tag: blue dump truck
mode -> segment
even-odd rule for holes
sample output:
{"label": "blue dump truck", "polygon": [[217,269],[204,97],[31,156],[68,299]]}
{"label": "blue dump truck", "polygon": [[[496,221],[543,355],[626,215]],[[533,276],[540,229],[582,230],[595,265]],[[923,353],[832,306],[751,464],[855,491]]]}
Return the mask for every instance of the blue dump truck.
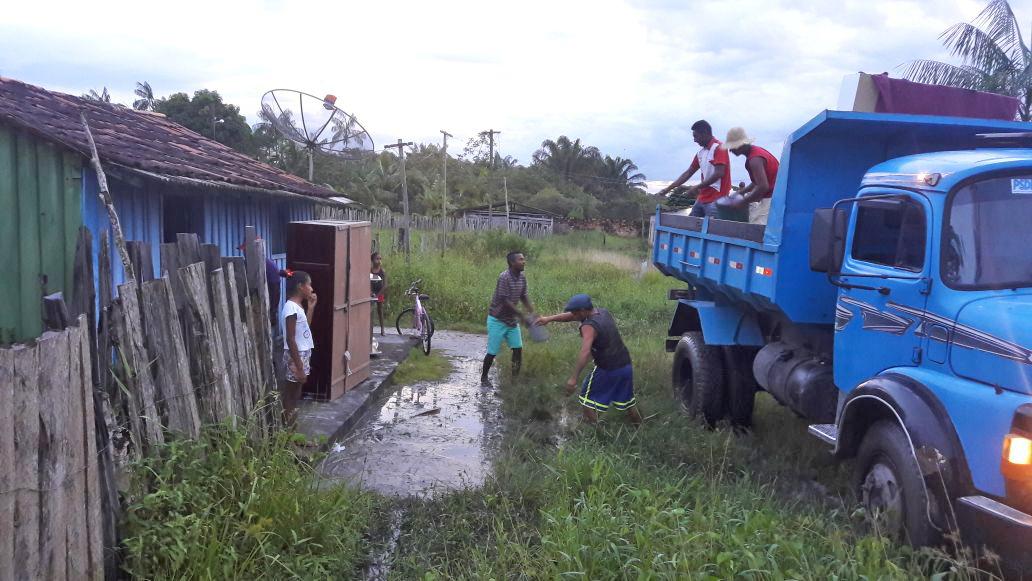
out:
{"label": "blue dump truck", "polygon": [[884,529],[915,545],[939,544],[946,532],[959,529],[966,542],[988,546],[1017,564],[1032,546],[1032,182],[1032,133],[1032,124],[948,117],[825,111],[793,133],[785,144],[767,226],[689,217],[686,212],[657,211],[652,262],[665,274],[687,284],[669,291],[677,305],[668,331],[667,350],[673,352],[673,391],[688,414],[710,425],[728,418],[734,426],[749,426],[756,392],[761,389],[810,423],[809,432],[830,446],[837,457],[855,458],[857,492],[868,513],[883,521]]}

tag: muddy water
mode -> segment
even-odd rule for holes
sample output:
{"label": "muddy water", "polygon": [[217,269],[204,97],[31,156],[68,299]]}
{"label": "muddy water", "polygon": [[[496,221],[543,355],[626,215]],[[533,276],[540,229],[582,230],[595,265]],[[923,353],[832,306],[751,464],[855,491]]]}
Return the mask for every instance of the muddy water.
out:
{"label": "muddy water", "polygon": [[323,478],[330,482],[344,480],[390,495],[427,497],[439,492],[480,485],[490,470],[490,462],[498,448],[501,434],[501,400],[492,387],[481,387],[479,379],[486,338],[475,335],[442,331],[434,335],[433,348],[452,359],[453,370],[445,380],[395,387],[377,412],[366,418],[349,437],[342,440],[343,449],[330,452],[320,468]]}

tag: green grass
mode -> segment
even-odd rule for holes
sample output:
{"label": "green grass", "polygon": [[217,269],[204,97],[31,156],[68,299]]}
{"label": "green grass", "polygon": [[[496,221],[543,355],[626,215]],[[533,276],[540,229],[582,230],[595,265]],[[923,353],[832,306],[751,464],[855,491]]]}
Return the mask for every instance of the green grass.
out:
{"label": "green grass", "polygon": [[442,380],[449,375],[453,367],[449,359],[433,349],[429,355],[425,355],[421,347],[417,346],[412,349],[407,357],[397,368],[392,377],[392,382],[396,385],[411,385],[418,382]]}
{"label": "green grass", "polygon": [[[346,488],[315,494],[309,466],[297,464],[272,442],[253,452],[226,433],[198,447],[174,443],[167,462],[140,468],[151,493],[138,498],[129,514],[129,569],[141,577],[350,577],[380,545],[390,506],[402,508],[405,516],[390,575],[394,579],[683,579],[845,579],[980,578],[967,559],[952,559],[937,550],[912,551],[872,533],[862,522],[849,484],[852,465],[833,461],[825,447],[806,436],[805,423],[761,393],[758,399],[754,434],[736,437],[728,430],[705,431],[682,416],[669,388],[671,357],[663,348],[671,307],[664,297],[674,281],[637,267],[646,252],[640,241],[607,237],[604,248],[597,233],[578,233],[530,243],[501,234],[456,237],[451,251],[416,254],[408,265],[400,255],[385,254],[385,266],[392,277],[389,299],[394,314],[403,307],[400,295],[411,279],[422,278],[438,328],[481,330],[494,283],[510,247],[527,251],[530,293],[540,312],[557,312],[572,293],[586,292],[615,315],[635,364],[635,389],[647,424],[636,431],[619,415],[604,415],[598,428],[579,423],[580,408],[561,391],[580,342],[574,325],[553,325],[548,343],[526,345],[522,375],[514,382],[506,362],[500,362],[502,405],[506,421],[501,453],[493,461],[492,475],[484,486],[425,499],[389,500]],[[416,381],[445,369],[438,359],[413,352],[399,381]],[[291,535],[313,539],[297,545]]]}
{"label": "green grass", "polygon": [[[679,284],[651,270],[642,275],[639,263],[647,254],[641,241],[607,237],[605,248],[598,233],[576,233],[530,244],[527,271],[531,297],[540,312],[558,312],[571,294],[584,291],[615,315],[635,363],[635,384],[643,415],[652,417],[641,431],[632,430],[620,415],[604,416],[599,429],[579,425],[579,407],[561,394],[580,342],[575,325],[553,325],[548,343],[526,345],[522,376],[515,382],[501,364],[507,432],[504,453],[495,461],[494,476],[482,489],[463,491],[428,501],[410,501],[392,578],[535,578],[728,578],[738,576],[768,579],[890,578],[907,579],[951,571],[956,579],[974,575],[969,564],[930,550],[915,552],[871,533],[857,516],[857,504],[850,486],[851,464],[834,461],[825,447],[806,435],[806,423],[762,393],[758,398],[754,434],[738,437],[725,430],[705,431],[681,415],[668,387],[672,356],[662,348],[671,311],[665,290]],[[422,278],[438,328],[481,330],[496,277],[503,270],[507,245],[520,250],[519,242],[497,234],[492,241],[463,242],[447,254],[427,253],[406,264],[400,255],[386,255],[396,281]],[[559,426],[558,417],[565,416],[570,427]],[[566,442],[558,450],[554,444],[558,436]],[[490,243],[495,252],[483,254]]]}
{"label": "green grass", "polygon": [[124,571],[140,579],[305,579],[350,578],[361,570],[369,550],[367,535],[379,526],[378,513],[382,500],[370,493],[346,487],[318,490],[312,465],[293,452],[289,433],[256,443],[249,440],[247,430],[211,425],[198,441],[179,441],[164,445],[159,455],[136,466],[123,528]]}

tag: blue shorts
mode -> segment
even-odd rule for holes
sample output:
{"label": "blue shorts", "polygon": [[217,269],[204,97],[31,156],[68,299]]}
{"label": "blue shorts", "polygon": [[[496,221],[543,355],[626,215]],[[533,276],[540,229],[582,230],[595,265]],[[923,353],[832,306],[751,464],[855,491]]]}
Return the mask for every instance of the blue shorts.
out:
{"label": "blue shorts", "polygon": [[523,347],[521,331],[519,326],[509,326],[495,317],[489,315],[487,319],[488,344],[487,351],[489,355],[496,356],[501,348],[503,339],[511,349],[519,349]]}
{"label": "blue shorts", "polygon": [[596,366],[590,374],[584,379],[580,397],[581,404],[597,411],[606,411],[611,407],[620,410],[625,410],[637,405],[633,391],[633,375],[632,364],[620,368],[609,370],[601,369]]}

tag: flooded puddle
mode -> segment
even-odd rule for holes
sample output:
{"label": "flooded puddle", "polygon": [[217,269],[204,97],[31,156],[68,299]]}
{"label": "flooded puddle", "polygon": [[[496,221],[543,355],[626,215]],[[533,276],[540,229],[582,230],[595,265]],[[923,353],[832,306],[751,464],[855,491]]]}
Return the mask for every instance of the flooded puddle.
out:
{"label": "flooded puddle", "polygon": [[381,407],[362,422],[351,435],[330,451],[319,469],[325,481],[348,481],[388,495],[427,497],[437,492],[480,485],[490,470],[490,462],[499,444],[501,433],[501,401],[492,387],[480,387],[479,379],[485,338],[477,335],[447,332],[434,335],[433,349],[451,358],[453,368],[446,380],[395,387]]}

